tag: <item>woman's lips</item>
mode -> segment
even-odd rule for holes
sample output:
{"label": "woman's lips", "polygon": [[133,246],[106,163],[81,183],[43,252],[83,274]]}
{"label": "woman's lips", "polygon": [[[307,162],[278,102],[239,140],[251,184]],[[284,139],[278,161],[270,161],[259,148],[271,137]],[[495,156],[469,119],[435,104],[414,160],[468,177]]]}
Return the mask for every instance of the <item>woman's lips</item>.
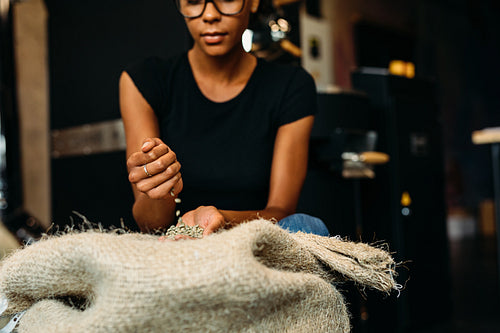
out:
{"label": "woman's lips", "polygon": [[205,33],[201,35],[206,44],[216,44],[221,43],[226,35],[226,33],[213,32],[209,33]]}

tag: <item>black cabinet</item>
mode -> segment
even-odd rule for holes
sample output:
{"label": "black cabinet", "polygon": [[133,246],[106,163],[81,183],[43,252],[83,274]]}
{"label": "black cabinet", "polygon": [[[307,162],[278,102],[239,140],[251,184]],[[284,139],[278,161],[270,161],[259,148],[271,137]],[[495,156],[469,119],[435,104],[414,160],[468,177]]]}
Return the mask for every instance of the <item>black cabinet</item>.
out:
{"label": "black cabinet", "polygon": [[427,327],[433,324],[446,321],[451,311],[448,243],[446,229],[446,219],[442,126],[433,83],[428,81],[387,75],[359,73],[353,73],[352,79],[354,88],[368,94],[372,105],[379,118],[379,149],[390,155],[391,160],[387,165],[378,169],[377,177],[363,187],[363,233],[365,239],[387,240],[397,262],[405,262],[407,269],[400,269],[399,282],[407,285],[398,299],[394,296],[381,301],[376,297],[369,297],[366,306],[368,331],[405,332]]}

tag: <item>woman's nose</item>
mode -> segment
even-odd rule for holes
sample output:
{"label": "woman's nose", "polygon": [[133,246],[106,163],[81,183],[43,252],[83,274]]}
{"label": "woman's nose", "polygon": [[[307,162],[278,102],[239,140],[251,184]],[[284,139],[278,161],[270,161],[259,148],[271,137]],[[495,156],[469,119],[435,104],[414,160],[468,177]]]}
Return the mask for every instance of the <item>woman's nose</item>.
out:
{"label": "woman's nose", "polygon": [[215,6],[216,5],[212,2],[207,2],[206,7],[203,14],[203,20],[208,22],[220,20],[221,15],[220,13]]}

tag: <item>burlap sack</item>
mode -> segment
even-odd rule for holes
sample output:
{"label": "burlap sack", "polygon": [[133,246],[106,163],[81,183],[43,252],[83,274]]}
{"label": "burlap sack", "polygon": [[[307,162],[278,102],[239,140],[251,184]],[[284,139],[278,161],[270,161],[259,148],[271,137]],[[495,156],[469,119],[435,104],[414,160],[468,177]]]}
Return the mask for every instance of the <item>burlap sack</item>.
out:
{"label": "burlap sack", "polygon": [[350,328],[348,313],[342,297],[334,286],[336,281],[352,279],[361,284],[387,292],[396,287],[393,277],[394,262],[386,252],[363,244],[354,244],[337,239],[303,234],[290,234],[267,221],[257,220],[200,240],[190,240],[159,242],[156,236],[133,234],[120,235],[107,233],[87,232],[48,238],[18,251],[2,261],[0,268],[0,290],[8,299],[10,313],[28,309],[19,326],[19,332],[283,332],[348,332]]}

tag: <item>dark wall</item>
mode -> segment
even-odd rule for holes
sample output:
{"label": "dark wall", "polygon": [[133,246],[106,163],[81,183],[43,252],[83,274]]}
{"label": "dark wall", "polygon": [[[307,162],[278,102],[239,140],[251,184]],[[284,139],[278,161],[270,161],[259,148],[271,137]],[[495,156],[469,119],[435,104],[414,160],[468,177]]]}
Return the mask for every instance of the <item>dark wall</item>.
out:
{"label": "dark wall", "polygon": [[58,128],[111,119],[119,118],[117,93],[119,75],[127,64],[143,57],[152,55],[167,56],[187,48],[188,43],[187,34],[182,18],[177,12],[172,1],[148,0],[106,0],[94,1],[74,0],[70,1],[60,0],[46,0],[49,13],[49,49],[51,105],[51,128]]}
{"label": "dark wall", "polygon": [[499,1],[480,0],[476,1],[468,0],[452,1],[448,0],[420,1],[418,16],[416,68],[419,75],[434,78],[438,84],[439,101],[444,124],[445,154],[447,173],[447,203],[449,208],[464,207],[471,210],[475,210],[479,202],[492,196],[492,178],[489,146],[474,146],[471,140],[472,131],[500,125],[500,100],[498,96],[498,79],[500,75],[500,68],[497,63],[500,58],[500,5]]}
{"label": "dark wall", "polygon": [[[103,0],[95,1],[73,0],[46,0],[49,16],[48,28],[49,32],[50,119],[51,130],[120,118],[118,99],[118,80],[123,69],[127,64],[145,57],[155,55],[164,57],[186,50],[189,44],[188,34],[182,18],[177,12],[172,1],[150,0]],[[126,225],[135,226],[130,214],[133,200],[130,185],[127,180],[124,150],[111,153],[52,159],[52,212],[54,223],[62,225],[69,223],[73,210],[85,215],[89,220],[109,225],[118,225],[123,217]]]}

